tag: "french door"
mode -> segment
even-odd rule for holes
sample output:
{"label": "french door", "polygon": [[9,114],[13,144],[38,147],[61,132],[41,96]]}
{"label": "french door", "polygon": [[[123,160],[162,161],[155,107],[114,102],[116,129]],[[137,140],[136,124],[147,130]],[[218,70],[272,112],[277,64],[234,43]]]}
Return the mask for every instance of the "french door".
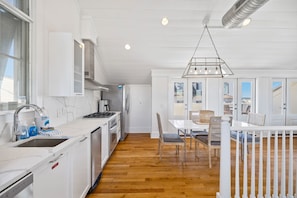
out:
{"label": "french door", "polygon": [[272,88],[271,92],[272,98],[271,96],[272,101],[271,110],[271,118],[270,116],[271,125],[296,125],[297,123],[297,79],[272,79]]}
{"label": "french door", "polygon": [[202,109],[205,109],[205,79],[186,79],[182,78],[184,79],[171,79],[169,83],[169,90],[168,117],[170,119],[188,119],[189,113],[189,111],[198,111]]}
{"label": "french door", "polygon": [[247,114],[250,112],[255,112],[255,79],[223,79],[223,99],[222,103],[223,113],[225,115],[229,115],[233,117],[233,119],[241,121],[246,121],[247,119]]}

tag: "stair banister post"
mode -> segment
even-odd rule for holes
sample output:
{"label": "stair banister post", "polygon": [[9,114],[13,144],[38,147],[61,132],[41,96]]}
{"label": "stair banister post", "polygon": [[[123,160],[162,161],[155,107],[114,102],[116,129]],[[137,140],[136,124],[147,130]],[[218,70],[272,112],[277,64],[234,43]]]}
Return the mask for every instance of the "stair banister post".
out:
{"label": "stair banister post", "polygon": [[230,117],[228,116],[222,116],[221,129],[221,146],[220,165],[220,196],[224,198],[231,197],[231,159],[230,132],[230,122],[229,124]]}

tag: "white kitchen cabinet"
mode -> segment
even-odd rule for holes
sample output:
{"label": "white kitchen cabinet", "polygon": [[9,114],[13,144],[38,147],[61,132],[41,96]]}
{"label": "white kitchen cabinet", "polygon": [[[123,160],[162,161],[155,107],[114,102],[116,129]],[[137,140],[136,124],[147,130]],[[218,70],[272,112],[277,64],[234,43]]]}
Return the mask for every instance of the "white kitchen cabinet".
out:
{"label": "white kitchen cabinet", "polygon": [[49,73],[49,96],[71,96],[84,95],[84,47],[83,43],[76,41],[71,33],[63,32],[49,32],[49,59],[48,63]]}
{"label": "white kitchen cabinet", "polygon": [[107,161],[109,157],[109,138],[108,129],[108,125],[106,122],[104,125],[103,123],[102,130],[102,152],[101,150],[102,154],[101,158],[102,160],[101,167],[103,168]]}
{"label": "white kitchen cabinet", "polygon": [[80,140],[73,145],[71,151],[71,163],[72,167],[71,176],[72,190],[71,188],[73,198],[81,198],[86,196],[89,189],[90,189],[91,185],[91,169],[90,171],[91,166],[90,161],[91,161],[90,154],[90,134],[89,134],[80,138]]}
{"label": "white kitchen cabinet", "polygon": [[69,159],[69,155],[68,151],[64,151],[58,153],[53,156],[49,160],[39,167],[33,172],[33,192],[34,198],[38,198],[42,197],[42,198],[65,197],[70,197],[70,172],[69,165],[70,167]]}
{"label": "white kitchen cabinet", "polygon": [[95,26],[93,18],[90,16],[82,16],[81,19],[81,36],[83,39],[87,39],[92,41],[95,45],[97,42],[97,33],[95,27],[97,26]]}
{"label": "white kitchen cabinet", "polygon": [[121,114],[118,114],[116,120],[117,118],[117,139],[118,143],[121,137],[121,121],[120,117],[121,119]]}

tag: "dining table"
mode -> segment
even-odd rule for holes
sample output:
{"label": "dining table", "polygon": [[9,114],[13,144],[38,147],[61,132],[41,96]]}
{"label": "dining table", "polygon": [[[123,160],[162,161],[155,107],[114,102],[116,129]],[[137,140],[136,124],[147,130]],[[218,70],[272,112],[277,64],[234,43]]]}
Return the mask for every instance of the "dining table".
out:
{"label": "dining table", "polygon": [[[209,127],[209,123],[205,122],[201,122],[190,120],[184,119],[186,120],[174,120],[170,119],[169,122],[175,129],[177,129],[178,134],[183,134],[185,139],[188,136],[186,135],[190,135],[191,131],[203,131],[207,132]],[[244,130],[245,127],[253,127],[257,126],[243,121],[234,120],[233,118],[230,128],[231,131],[237,131]]]}

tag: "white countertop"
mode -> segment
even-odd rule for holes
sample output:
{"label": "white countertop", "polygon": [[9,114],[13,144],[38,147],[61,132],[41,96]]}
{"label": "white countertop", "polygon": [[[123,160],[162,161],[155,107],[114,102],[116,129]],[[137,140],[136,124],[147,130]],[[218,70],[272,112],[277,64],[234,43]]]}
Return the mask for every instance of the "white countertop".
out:
{"label": "white countertop", "polygon": [[[33,170],[57,152],[70,145],[77,141],[81,136],[88,134],[99,127],[106,123],[111,119],[115,117],[118,113],[115,114],[115,115],[109,118],[81,118],[54,128],[62,132],[57,136],[66,136],[70,139],[66,141],[53,148],[45,147],[47,148],[41,147],[37,148],[27,147],[14,147],[15,144],[19,144],[19,142],[14,142],[10,143],[0,146],[0,191],[6,188],[14,182],[21,178],[25,175]],[[20,140],[23,141],[29,141],[27,140]]]}
{"label": "white countertop", "polygon": [[23,148],[13,147],[9,147],[7,148],[1,148],[0,151],[0,157],[1,155],[0,164],[0,191],[8,186],[28,173],[31,172],[31,169],[43,162],[45,160],[53,154],[49,153],[47,149],[43,148]]}

